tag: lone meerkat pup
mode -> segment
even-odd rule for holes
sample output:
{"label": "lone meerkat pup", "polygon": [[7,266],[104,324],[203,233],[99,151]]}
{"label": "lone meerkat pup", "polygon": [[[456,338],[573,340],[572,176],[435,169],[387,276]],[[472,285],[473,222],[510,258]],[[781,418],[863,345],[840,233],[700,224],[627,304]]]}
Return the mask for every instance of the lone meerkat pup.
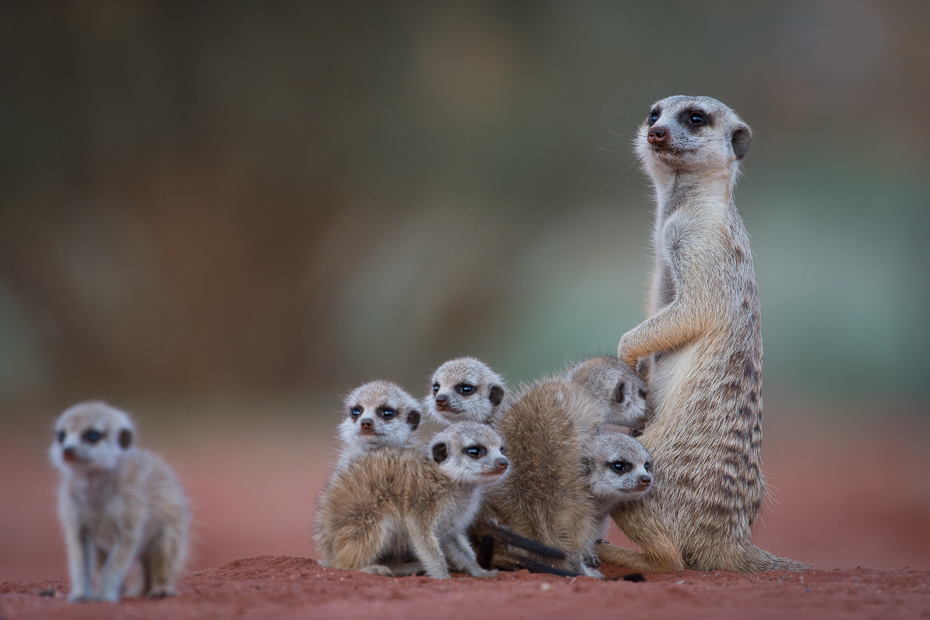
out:
{"label": "lone meerkat pup", "polygon": [[448,424],[456,422],[469,421],[491,424],[495,420],[505,396],[506,385],[501,377],[482,361],[471,357],[462,357],[445,362],[433,374],[431,385],[432,393],[425,398],[424,403],[430,416],[438,422]]}
{"label": "lone meerkat pup", "polygon": [[655,186],[657,207],[654,233],[655,263],[649,301],[649,318],[621,337],[617,355],[632,368],[640,361],[648,361],[648,384],[654,412],[651,421],[639,438],[654,458],[655,490],[641,502],[621,505],[611,514],[620,528],[643,549],[642,553],[599,544],[600,559],[640,571],[725,570],[740,572],[806,569],[805,565],[764,552],[752,543],[751,532],[766,492],[761,466],[762,376],[763,358],[759,302],[748,236],[732,198],[739,167],[752,142],[751,130],[727,106],[712,98],[676,96],[656,102],[638,133],[634,149]]}
{"label": "lone meerkat pup", "polygon": [[[605,423],[632,426],[638,423],[645,410],[645,403],[639,391],[641,384],[632,372],[613,357],[591,358],[574,367],[570,374],[538,381],[523,388],[495,425],[507,447],[512,470],[507,478],[487,491],[479,520],[509,529],[519,535],[564,552],[567,559],[552,565],[557,569],[592,576],[600,575],[586,565],[594,543],[600,536],[603,520],[597,520],[598,505],[587,483],[587,474],[582,465],[587,443]],[[510,564],[500,559],[506,554],[498,554],[494,561],[501,568],[519,568],[521,564]],[[622,381],[624,386],[618,392],[617,387]]]}
{"label": "lone meerkat pup", "polygon": [[[436,434],[430,444],[429,455],[420,450],[387,448],[361,454],[335,473],[319,499],[314,538],[321,553],[323,566],[385,575],[408,574],[420,568],[433,578],[449,578],[447,560],[452,567],[477,577],[490,577],[497,573],[480,568],[465,533],[480,505],[483,486],[498,482],[508,472],[509,460],[503,456],[502,438],[489,426],[472,422],[456,423]],[[417,560],[416,568],[405,567],[401,573],[382,563],[383,558],[395,559],[398,549],[412,548]]]}
{"label": "lone meerkat pup", "polygon": [[[143,594],[153,598],[174,595],[174,587],[187,551],[190,517],[187,501],[180,484],[169,467],[158,456],[134,446],[135,427],[127,414],[101,402],[86,402],[71,407],[62,414],[55,425],[55,438],[50,448],[50,459],[62,474],[58,497],[58,511],[67,546],[71,584],[68,601],[119,601],[126,574],[135,560],[141,560],[144,581]],[[98,583],[94,588],[95,569]]]}
{"label": "lone meerkat pup", "polygon": [[398,448],[415,445],[416,441],[415,432],[419,426],[421,418],[417,401],[399,386],[389,381],[377,380],[365,384],[352,391],[344,400],[344,418],[337,428],[343,446],[336,469],[344,467],[350,460],[362,453],[387,446]]}

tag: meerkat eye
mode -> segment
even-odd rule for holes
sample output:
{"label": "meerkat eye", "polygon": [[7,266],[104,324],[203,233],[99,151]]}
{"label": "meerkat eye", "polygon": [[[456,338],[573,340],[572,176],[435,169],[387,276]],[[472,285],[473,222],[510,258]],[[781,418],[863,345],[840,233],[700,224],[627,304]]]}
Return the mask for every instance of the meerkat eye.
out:
{"label": "meerkat eye", "polygon": [[463,395],[468,395],[472,394],[475,390],[475,386],[468,384],[461,384],[456,387],[456,391]]}
{"label": "meerkat eye", "polygon": [[629,462],[619,460],[610,463],[609,465],[612,470],[617,473],[624,473],[629,471],[633,468]]}
{"label": "meerkat eye", "polygon": [[88,430],[81,435],[81,439],[85,442],[91,444],[95,444],[102,438],[102,434],[98,431],[94,430]]}
{"label": "meerkat eye", "polygon": [[352,419],[356,419],[360,416],[362,412],[362,408],[357,406],[353,407],[350,411],[350,415]]}
{"label": "meerkat eye", "polygon": [[465,448],[465,453],[469,455],[472,459],[479,459],[487,454],[487,450],[484,446],[476,445]]}
{"label": "meerkat eye", "polygon": [[506,454],[506,447],[504,446],[503,445],[500,449],[500,451],[502,455]]}
{"label": "meerkat eye", "polygon": [[392,409],[388,408],[381,409],[381,417],[385,420],[391,420],[396,416],[396,412]]}
{"label": "meerkat eye", "polygon": [[646,461],[644,465],[644,469],[648,472],[651,472],[652,466],[650,461]]}
{"label": "meerkat eye", "polygon": [[438,383],[434,383],[432,387],[433,393],[435,395],[439,392],[440,388],[440,386]]}
{"label": "meerkat eye", "polygon": [[658,110],[659,109],[653,109],[650,113],[648,120],[650,125],[654,124],[658,119],[660,114]]}
{"label": "meerkat eye", "polygon": [[58,431],[56,434],[56,438],[59,443],[63,443],[66,437],[66,435],[65,431]]}
{"label": "meerkat eye", "polygon": [[692,112],[688,117],[688,121],[695,126],[702,126],[707,123],[704,115],[698,112]]}

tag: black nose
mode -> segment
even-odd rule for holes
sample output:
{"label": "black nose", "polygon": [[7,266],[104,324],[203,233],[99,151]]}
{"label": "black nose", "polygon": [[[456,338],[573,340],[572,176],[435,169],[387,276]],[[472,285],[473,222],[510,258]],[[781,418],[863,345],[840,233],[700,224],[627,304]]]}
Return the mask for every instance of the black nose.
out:
{"label": "black nose", "polygon": [[75,456],[75,451],[74,447],[68,447],[63,450],[63,454],[66,456],[71,457]]}
{"label": "black nose", "polygon": [[448,396],[444,394],[436,395],[435,402],[437,405],[441,406],[445,405],[448,401]]}
{"label": "black nose", "polygon": [[639,477],[640,484],[643,486],[647,486],[650,485],[652,481],[652,476],[650,475],[644,474]]}
{"label": "black nose", "polygon": [[505,471],[509,466],[509,460],[503,457],[499,457],[496,461],[496,466],[498,470]]}
{"label": "black nose", "polygon": [[668,130],[663,127],[653,127],[648,131],[647,138],[648,143],[655,145],[664,144],[668,139]]}
{"label": "black nose", "polygon": [[373,421],[370,419],[364,419],[360,421],[360,427],[365,430],[371,430],[373,427]]}

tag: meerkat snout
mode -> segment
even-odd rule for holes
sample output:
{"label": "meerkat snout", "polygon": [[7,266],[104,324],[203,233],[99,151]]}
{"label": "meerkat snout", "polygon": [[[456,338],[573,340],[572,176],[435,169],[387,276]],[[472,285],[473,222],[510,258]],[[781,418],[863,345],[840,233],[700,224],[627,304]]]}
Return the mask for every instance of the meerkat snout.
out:
{"label": "meerkat snout", "polygon": [[668,140],[668,131],[663,127],[653,127],[648,131],[647,138],[648,143],[654,145],[662,145]]}

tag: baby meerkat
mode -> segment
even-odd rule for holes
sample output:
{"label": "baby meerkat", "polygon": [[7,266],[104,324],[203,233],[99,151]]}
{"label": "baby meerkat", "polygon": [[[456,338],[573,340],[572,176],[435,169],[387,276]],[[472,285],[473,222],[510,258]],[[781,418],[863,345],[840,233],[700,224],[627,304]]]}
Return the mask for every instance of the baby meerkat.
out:
{"label": "baby meerkat", "polygon": [[[58,511],[67,545],[71,583],[70,601],[116,601],[120,598],[126,574],[135,560],[141,560],[144,583],[143,594],[152,597],[171,596],[187,551],[190,516],[187,501],[180,484],[169,467],[155,455],[134,446],[135,428],[128,414],[100,402],[86,402],[74,406],[62,413],[55,426],[55,438],[50,448],[50,459],[62,474],[58,497]],[[94,572],[98,582],[94,588]]]}
{"label": "baby meerkat", "polygon": [[362,453],[387,446],[398,448],[417,444],[415,432],[419,426],[421,418],[417,401],[399,386],[389,381],[377,380],[365,384],[355,389],[344,400],[344,419],[337,429],[343,445],[337,468],[343,467],[353,458]]}
{"label": "baby meerkat", "polygon": [[645,384],[638,375],[618,358],[610,356],[592,357],[580,363],[572,365],[568,375],[571,381],[584,387],[588,393],[601,401],[606,413],[601,422],[612,425],[633,428],[639,426],[647,417],[647,392]]}
{"label": "baby meerkat", "polygon": [[447,560],[452,567],[477,577],[489,577],[496,573],[480,568],[465,535],[479,506],[484,486],[497,482],[508,472],[509,460],[503,456],[502,438],[487,425],[465,422],[452,425],[433,437],[428,454],[420,450],[387,448],[361,454],[335,473],[319,499],[314,535],[323,566],[386,575],[407,573],[397,573],[383,563],[383,558],[396,558],[397,550],[411,547],[420,567],[432,578],[449,578]]}
{"label": "baby meerkat", "polygon": [[[567,556],[564,562],[553,564],[557,569],[597,577],[598,573],[587,566],[594,542],[600,537],[603,519],[598,519],[600,506],[588,485],[588,476],[582,467],[586,444],[605,423],[630,426],[639,422],[646,407],[638,381],[628,368],[624,370],[614,357],[591,358],[573,368],[568,376],[559,376],[535,382],[522,390],[495,424],[507,447],[512,471],[507,478],[487,491],[479,520],[506,528],[524,537],[564,552]],[[495,565],[504,568],[518,568],[522,565],[509,563],[502,556],[495,556]],[[625,382],[621,390],[616,389],[619,382]]]}
{"label": "baby meerkat", "polygon": [[434,373],[432,379],[432,393],[423,401],[430,416],[437,421],[445,424],[467,421],[485,423],[492,423],[496,417],[504,399],[506,387],[502,378],[482,361],[471,357],[462,357],[445,362]]}
{"label": "baby meerkat", "polygon": [[655,188],[657,202],[654,235],[655,261],[649,304],[649,318],[620,338],[617,355],[631,367],[646,362],[652,408],[651,423],[639,437],[654,459],[655,490],[641,502],[619,506],[612,514],[619,527],[644,550],[640,553],[600,544],[600,559],[640,571],[717,570],[752,572],[776,569],[803,570],[807,566],[758,549],[751,540],[751,532],[766,492],[761,466],[762,418],[762,343],[759,300],[748,236],[732,198],[739,167],[753,140],[750,128],[728,107],[712,98],[675,96],[655,103],[636,137],[636,151]]}

